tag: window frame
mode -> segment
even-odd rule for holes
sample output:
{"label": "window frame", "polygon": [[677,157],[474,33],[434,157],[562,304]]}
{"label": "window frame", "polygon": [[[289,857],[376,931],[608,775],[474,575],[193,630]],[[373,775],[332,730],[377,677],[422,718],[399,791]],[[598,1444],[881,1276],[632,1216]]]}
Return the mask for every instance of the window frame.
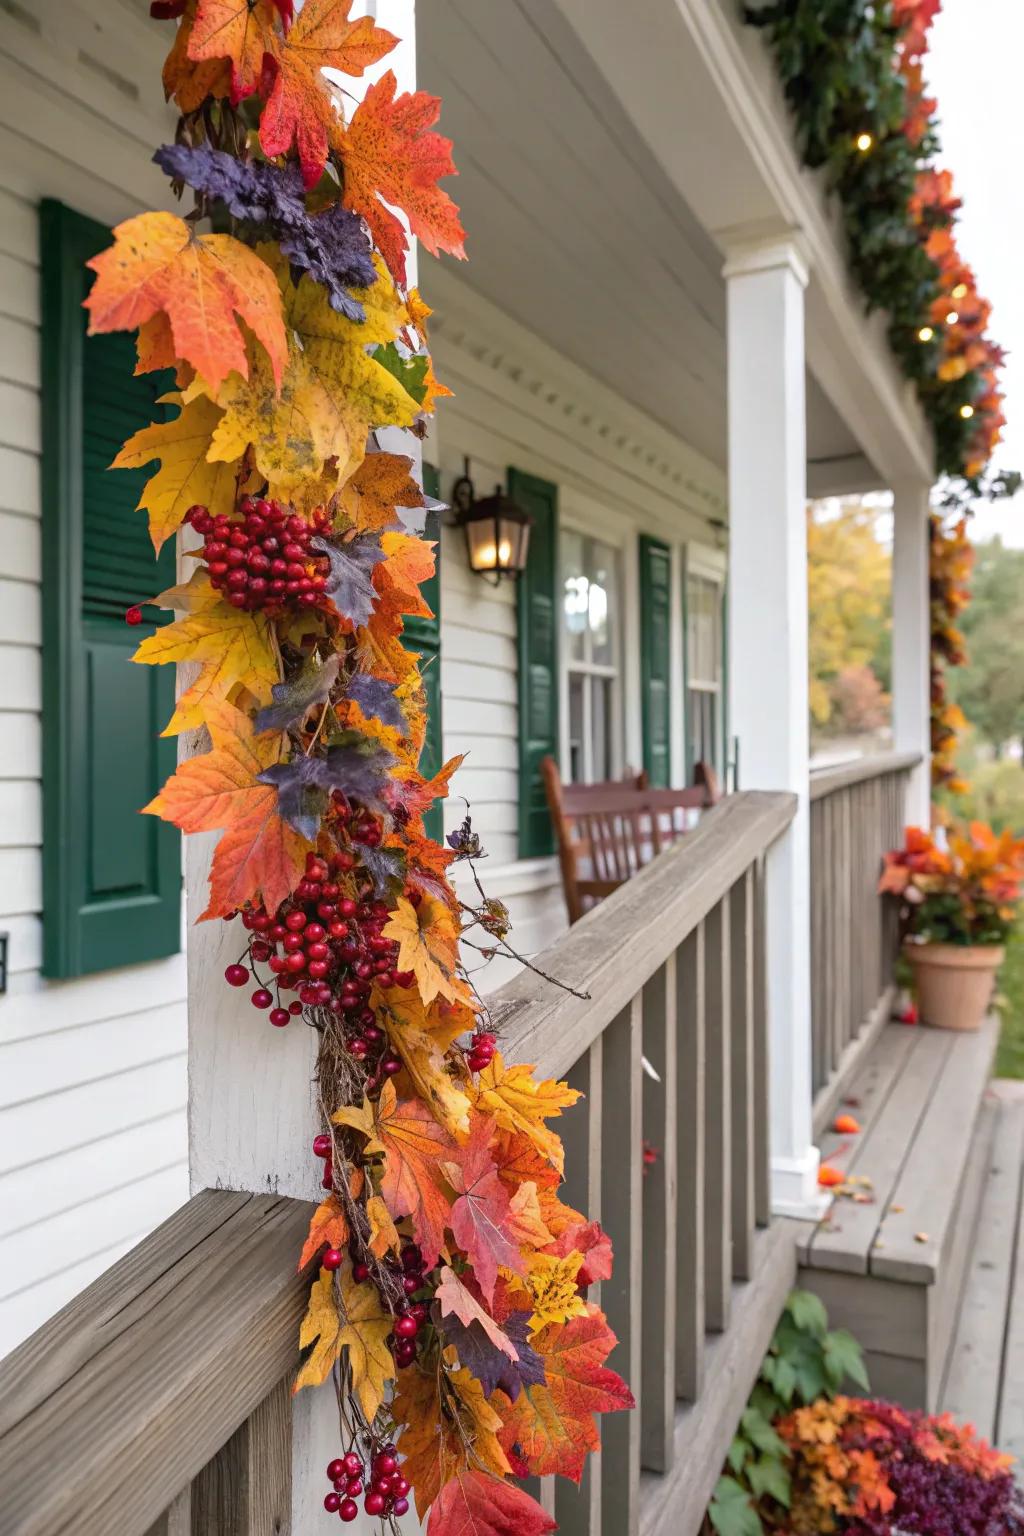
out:
{"label": "window frame", "polygon": [[[618,526],[613,531],[603,519],[590,527],[584,526],[581,513],[569,514],[564,509],[558,538],[558,581],[557,594],[560,646],[559,684],[560,714],[559,757],[565,782],[593,783],[592,688],[586,685],[583,692],[584,708],[583,749],[585,778],[579,782],[571,777],[570,696],[571,675],[609,681],[612,700],[610,738],[611,757],[608,778],[617,779],[623,776],[626,753],[625,682],[629,659],[626,637],[629,632],[629,587],[626,556],[627,530]],[[575,659],[570,656],[564,619],[564,576],[563,541],[567,535],[594,541],[613,551],[616,562],[616,581],[619,615],[615,630],[616,663],[610,664]]]}
{"label": "window frame", "polygon": [[[727,743],[726,711],[727,707],[727,564],[724,552],[696,544],[685,546],[682,576],[683,635],[684,658],[683,679],[684,686],[683,709],[686,779],[692,782],[697,760],[693,728],[692,692],[710,695],[716,700],[712,765],[721,778],[724,774]],[[714,681],[693,678],[690,638],[691,579],[702,581],[716,589],[717,647],[717,675]]]}

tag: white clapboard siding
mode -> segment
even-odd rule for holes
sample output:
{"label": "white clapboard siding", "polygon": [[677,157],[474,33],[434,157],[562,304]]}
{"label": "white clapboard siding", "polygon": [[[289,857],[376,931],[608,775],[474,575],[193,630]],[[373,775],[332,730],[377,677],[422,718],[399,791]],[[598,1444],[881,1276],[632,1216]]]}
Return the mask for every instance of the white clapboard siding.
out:
{"label": "white clapboard siding", "polygon": [[[0,928],[8,934],[9,984],[0,1002],[0,1355],[10,1349],[187,1198],[185,957],[59,983],[41,978],[41,793],[40,298],[38,201],[55,196],[82,213],[110,224],[168,199],[167,183],[150,161],[153,147],[170,136],[173,120],[160,109],[159,68],[165,38],[144,19],[144,9],[112,0],[100,7],[41,0],[29,7],[0,8]],[[133,77],[148,88],[133,97]]]}

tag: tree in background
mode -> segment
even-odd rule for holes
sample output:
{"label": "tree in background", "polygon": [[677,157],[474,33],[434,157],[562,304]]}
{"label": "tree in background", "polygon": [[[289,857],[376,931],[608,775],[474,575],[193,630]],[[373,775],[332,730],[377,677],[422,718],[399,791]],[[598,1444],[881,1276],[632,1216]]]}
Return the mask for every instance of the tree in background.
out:
{"label": "tree in background", "polygon": [[998,537],[975,547],[975,565],[972,580],[972,597],[959,622],[966,641],[967,662],[950,675],[951,694],[983,741],[999,755],[1012,743],[1024,743],[1024,550],[1007,548]]}
{"label": "tree in background", "polygon": [[809,663],[812,728],[820,732],[859,732],[878,728],[888,720],[891,641],[891,551],[882,535],[880,508],[858,501],[814,505],[808,509]]}

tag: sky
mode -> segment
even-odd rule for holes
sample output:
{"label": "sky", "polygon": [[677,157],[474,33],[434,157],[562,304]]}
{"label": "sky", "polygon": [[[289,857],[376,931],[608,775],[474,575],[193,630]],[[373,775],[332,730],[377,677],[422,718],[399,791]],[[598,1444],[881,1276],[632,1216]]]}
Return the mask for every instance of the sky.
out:
{"label": "sky", "polygon": [[[1024,0],[945,0],[933,28],[928,70],[931,94],[937,97],[942,143],[939,165],[951,169],[958,194],[963,200],[957,237],[964,257],[974,267],[980,291],[993,303],[991,334],[1010,354],[1003,376],[1008,424],[995,462],[997,468],[1024,470],[1024,114],[1021,109],[1024,86]],[[1005,542],[1024,547],[1024,492],[1012,502],[979,509],[972,530],[976,541],[1000,533]]]}

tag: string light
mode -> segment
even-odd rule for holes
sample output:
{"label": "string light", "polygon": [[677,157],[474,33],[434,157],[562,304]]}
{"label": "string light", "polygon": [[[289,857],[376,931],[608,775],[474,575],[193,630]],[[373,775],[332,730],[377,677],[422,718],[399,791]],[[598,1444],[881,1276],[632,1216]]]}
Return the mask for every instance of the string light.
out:
{"label": "string light", "polygon": [[873,135],[867,132],[862,132],[856,139],[856,148],[862,153],[866,153],[872,148],[874,141]]}
{"label": "string light", "polygon": [[950,310],[946,316],[946,323],[951,326],[956,325],[959,320],[959,313],[955,310]]}
{"label": "string light", "polygon": [[970,419],[975,415],[974,407],[969,404],[966,404],[960,407],[960,415],[965,421]]}
{"label": "string light", "polygon": [[918,338],[922,343],[926,343],[932,340],[934,336],[934,329],[930,326],[924,326],[918,332]]}

